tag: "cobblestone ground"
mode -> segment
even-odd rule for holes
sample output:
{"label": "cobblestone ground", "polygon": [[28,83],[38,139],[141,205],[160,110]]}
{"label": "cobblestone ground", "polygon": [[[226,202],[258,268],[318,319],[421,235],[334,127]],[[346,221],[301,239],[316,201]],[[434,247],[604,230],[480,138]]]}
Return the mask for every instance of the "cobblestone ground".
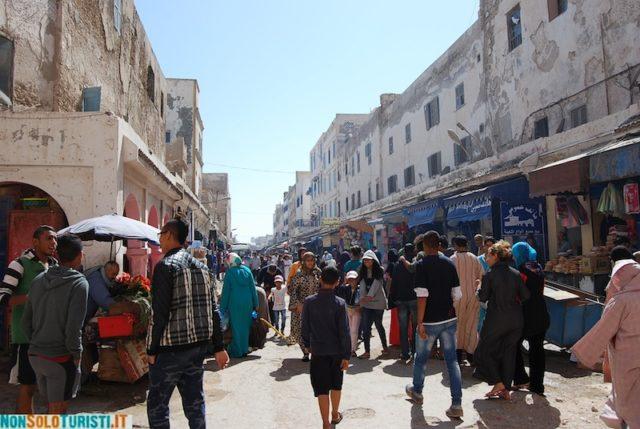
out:
{"label": "cobblestone ground", "polygon": [[[372,341],[372,359],[367,361],[353,360],[345,378],[342,408],[345,417],[339,428],[422,428],[426,427],[449,428],[603,428],[597,417],[610,387],[601,383],[602,375],[579,369],[569,361],[566,353],[548,350],[547,398],[521,392],[515,393],[511,402],[482,400],[489,387],[471,377],[471,368],[463,368],[463,420],[451,421],[444,415],[450,399],[444,361],[430,361],[425,388],[425,400],[422,406],[414,405],[405,399],[404,387],[410,380],[412,367],[398,362],[399,350],[393,349],[389,359],[378,359],[379,341],[376,336]],[[220,372],[212,359],[206,363],[205,381],[208,426],[214,428],[320,428],[316,402],[312,394],[308,374],[308,364],[300,362],[300,350],[272,337],[264,349],[255,352],[245,359],[232,361],[232,366]],[[90,384],[72,404],[70,412],[120,412],[134,415],[134,427],[148,427],[145,398],[147,383],[144,379],[134,385],[99,383]],[[0,413],[12,413],[16,389],[6,383],[6,373],[0,383]],[[186,420],[182,412],[180,398],[176,390],[171,403],[172,427],[186,427]],[[44,411],[43,404],[38,400],[39,411]]]}

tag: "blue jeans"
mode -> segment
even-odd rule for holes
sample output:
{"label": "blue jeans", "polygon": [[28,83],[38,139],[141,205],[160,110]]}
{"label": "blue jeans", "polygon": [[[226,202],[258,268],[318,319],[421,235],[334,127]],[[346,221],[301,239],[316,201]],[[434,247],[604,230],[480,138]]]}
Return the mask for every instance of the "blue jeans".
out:
{"label": "blue jeans", "polygon": [[181,396],[184,413],[188,420],[190,429],[205,428],[205,406],[203,386],[203,363],[207,349],[207,345],[197,345],[191,348],[174,352],[161,352],[156,357],[156,363],[149,366],[149,391],[147,401],[147,411],[150,428],[170,428],[169,413],[169,403],[173,390],[177,387]]}
{"label": "blue jeans", "polygon": [[273,323],[274,327],[278,329],[282,332],[284,333],[286,322],[286,309],[284,310],[274,310],[274,315],[275,317]]}
{"label": "blue jeans", "polygon": [[403,359],[408,359],[413,354],[414,348],[414,344],[410,344],[409,335],[409,317],[411,317],[411,324],[414,334],[416,333],[417,317],[417,303],[416,299],[411,301],[395,301],[399,325],[402,356]]}
{"label": "blue jeans", "polygon": [[443,349],[445,360],[450,381],[450,388],[453,405],[461,405],[462,391],[461,372],[457,361],[456,350],[456,338],[457,320],[435,325],[424,325],[427,335],[427,339],[423,340],[416,331],[416,355],[414,363],[413,380],[413,388],[416,393],[422,393],[423,389],[427,362],[430,356],[431,350],[436,339],[439,339],[441,348]]}

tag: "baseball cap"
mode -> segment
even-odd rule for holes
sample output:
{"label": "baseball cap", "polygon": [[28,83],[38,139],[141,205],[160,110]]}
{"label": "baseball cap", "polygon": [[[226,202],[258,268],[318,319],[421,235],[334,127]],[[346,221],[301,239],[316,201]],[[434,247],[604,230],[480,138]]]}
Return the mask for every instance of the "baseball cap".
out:
{"label": "baseball cap", "polygon": [[347,273],[345,278],[348,279],[356,279],[358,277],[358,273],[357,272],[352,270]]}
{"label": "baseball cap", "polygon": [[280,275],[278,275],[274,277],[274,283],[277,282],[285,283],[284,282],[284,280],[282,276]]}

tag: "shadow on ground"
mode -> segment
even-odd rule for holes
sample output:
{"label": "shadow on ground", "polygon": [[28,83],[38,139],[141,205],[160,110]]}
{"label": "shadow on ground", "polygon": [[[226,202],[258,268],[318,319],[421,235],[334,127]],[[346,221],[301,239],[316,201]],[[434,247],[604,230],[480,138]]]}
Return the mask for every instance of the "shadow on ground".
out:
{"label": "shadow on ground", "polygon": [[[423,406],[415,404],[413,404],[411,410],[411,429],[434,428],[455,428],[464,424],[466,422],[462,419],[441,420],[440,418],[428,416],[425,418]],[[462,427],[469,427],[468,424]]]}
{"label": "shadow on ground", "polygon": [[478,413],[483,427],[490,428],[526,428],[547,429],[556,428],[561,425],[560,412],[557,408],[551,406],[547,399],[537,395],[524,392],[513,392],[511,401],[478,399],[473,401],[474,407]]}
{"label": "shadow on ground", "polygon": [[302,362],[301,359],[293,358],[286,358],[282,360],[281,367],[276,370],[271,372],[270,375],[277,381],[285,381],[289,380],[293,377],[303,374],[307,374],[309,370],[309,362]]}

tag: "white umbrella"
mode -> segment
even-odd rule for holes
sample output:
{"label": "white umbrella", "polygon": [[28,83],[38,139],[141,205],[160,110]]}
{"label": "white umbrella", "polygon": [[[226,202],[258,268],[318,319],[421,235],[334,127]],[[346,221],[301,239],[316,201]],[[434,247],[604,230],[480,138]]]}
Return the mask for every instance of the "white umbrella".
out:
{"label": "white umbrella", "polygon": [[84,241],[94,240],[98,241],[111,242],[121,240],[133,240],[148,241],[154,244],[158,244],[160,230],[154,227],[139,221],[115,214],[111,214],[84,220],[58,231],[58,235],[70,234],[74,234],[80,237]]}

